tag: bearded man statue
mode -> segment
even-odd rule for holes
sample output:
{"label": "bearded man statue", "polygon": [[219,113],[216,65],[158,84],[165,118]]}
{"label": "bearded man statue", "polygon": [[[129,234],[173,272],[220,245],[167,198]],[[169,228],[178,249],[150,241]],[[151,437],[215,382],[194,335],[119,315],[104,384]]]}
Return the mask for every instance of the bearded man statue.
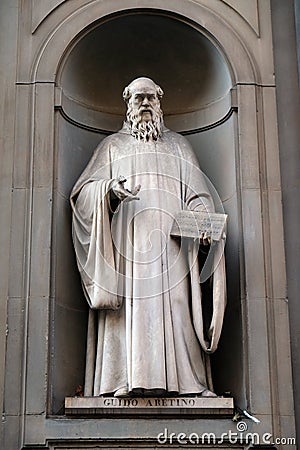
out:
{"label": "bearded man statue", "polygon": [[[148,78],[138,78],[125,88],[122,96],[127,104],[127,113],[123,128],[118,132],[104,139],[96,150],[88,165],[73,188],[71,195],[73,214],[73,241],[85,296],[90,308],[88,326],[85,384],[85,396],[113,395],[117,397],[139,395],[178,395],[193,394],[207,397],[216,395],[213,391],[209,359],[209,354],[216,350],[221,332],[225,305],[226,289],[224,256],[220,251],[209,281],[209,292],[205,294],[199,281],[203,260],[211,247],[209,238],[203,235],[198,239],[174,239],[170,233],[176,214],[182,210],[214,212],[214,205],[194,152],[185,138],[165,128],[160,103],[163,90]],[[210,306],[208,315],[202,305],[203,301]]]}

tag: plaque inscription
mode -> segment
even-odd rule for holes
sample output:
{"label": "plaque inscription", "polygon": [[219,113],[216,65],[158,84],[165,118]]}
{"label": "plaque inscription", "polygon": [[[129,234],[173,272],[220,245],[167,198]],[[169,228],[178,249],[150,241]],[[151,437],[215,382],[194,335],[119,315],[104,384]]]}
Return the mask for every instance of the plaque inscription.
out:
{"label": "plaque inscription", "polygon": [[179,237],[199,238],[203,233],[210,237],[213,241],[218,241],[224,237],[227,220],[227,214],[203,212],[185,210],[179,212],[175,217],[171,231],[171,236]]}
{"label": "plaque inscription", "polygon": [[67,415],[79,415],[88,416],[92,415],[105,416],[109,414],[120,415],[151,415],[159,414],[172,416],[184,413],[186,415],[220,415],[227,416],[232,414],[234,410],[233,399],[220,397],[211,398],[195,397],[141,397],[124,398],[108,397],[67,397],[65,400],[65,411]]}

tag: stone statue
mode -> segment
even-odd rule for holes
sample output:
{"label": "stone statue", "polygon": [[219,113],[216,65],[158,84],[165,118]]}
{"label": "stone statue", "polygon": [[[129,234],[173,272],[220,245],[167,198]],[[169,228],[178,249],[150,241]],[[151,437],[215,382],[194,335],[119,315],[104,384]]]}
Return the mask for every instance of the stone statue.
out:
{"label": "stone statue", "polygon": [[[213,202],[193,151],[185,138],[164,126],[160,102],[163,90],[148,78],[138,78],[125,88],[123,96],[127,106],[127,113],[123,128],[118,132],[104,139],[98,147],[86,168],[75,185],[71,194],[73,214],[73,240],[84,293],[90,308],[88,327],[85,386],[85,396],[114,395],[118,397],[133,395],[176,395],[191,394],[214,397],[208,356],[217,348],[221,331],[226,300],[225,265],[223,251],[216,251],[214,269],[204,296],[199,276],[207,254],[212,246],[208,236],[203,235],[198,239],[175,239],[169,235],[177,211],[188,210],[214,212]],[[204,300],[210,304],[209,319],[203,307]]]}

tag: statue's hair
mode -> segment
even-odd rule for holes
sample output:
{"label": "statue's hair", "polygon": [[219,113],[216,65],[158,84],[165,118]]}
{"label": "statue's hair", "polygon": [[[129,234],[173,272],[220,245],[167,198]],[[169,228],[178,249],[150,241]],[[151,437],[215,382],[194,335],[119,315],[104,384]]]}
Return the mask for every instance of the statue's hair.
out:
{"label": "statue's hair", "polygon": [[149,84],[152,84],[156,91],[159,100],[163,97],[164,93],[161,87],[155,83],[154,82],[154,81],[149,78],[145,77],[139,77],[131,82],[124,90],[123,93],[123,97],[124,101],[128,102],[132,95],[134,85],[138,82],[144,81]]}

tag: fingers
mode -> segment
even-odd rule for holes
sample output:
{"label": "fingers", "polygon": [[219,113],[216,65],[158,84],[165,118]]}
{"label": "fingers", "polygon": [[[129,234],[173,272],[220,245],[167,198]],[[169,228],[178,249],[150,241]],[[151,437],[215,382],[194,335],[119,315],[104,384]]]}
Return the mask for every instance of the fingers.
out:
{"label": "fingers", "polygon": [[206,232],[202,232],[200,238],[200,244],[204,246],[209,246],[211,243],[211,236]]}
{"label": "fingers", "polygon": [[131,195],[133,195],[130,192],[121,186],[116,186],[113,190],[117,198],[118,198],[122,201],[124,200]]}
{"label": "fingers", "polygon": [[140,190],[141,186],[142,185],[138,185],[131,191],[123,186],[126,181],[126,178],[122,176],[119,176],[112,186],[112,190],[115,197],[122,201],[126,201],[139,200],[139,197],[136,196]]}
{"label": "fingers", "polygon": [[135,186],[132,190],[131,192],[133,196],[137,195],[141,188],[141,187],[140,183],[139,185]]}
{"label": "fingers", "polygon": [[135,195],[129,195],[125,198],[124,198],[123,202],[126,203],[124,202],[129,202],[135,200],[140,200],[140,198]]}

